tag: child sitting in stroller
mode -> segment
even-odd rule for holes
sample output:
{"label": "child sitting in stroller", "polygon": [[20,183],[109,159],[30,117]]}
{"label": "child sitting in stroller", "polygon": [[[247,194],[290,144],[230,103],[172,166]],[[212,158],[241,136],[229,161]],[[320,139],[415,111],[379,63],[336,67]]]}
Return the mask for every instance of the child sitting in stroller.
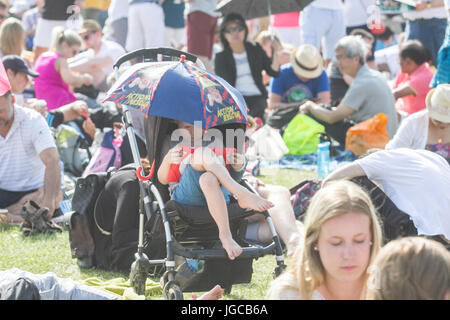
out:
{"label": "child sitting in stroller", "polygon": [[[189,148],[193,145],[201,145],[194,142],[194,132],[195,128],[192,124],[180,121],[175,121],[179,129],[184,129],[189,133],[191,140],[182,142],[168,151],[157,173],[160,183],[165,185],[169,184],[172,199],[182,204],[193,206],[207,206],[219,230],[219,238],[230,259],[233,260],[242,253],[242,248],[233,239],[230,229],[227,208],[231,195],[235,196],[240,207],[246,209],[251,209],[261,212],[273,207],[272,203],[251,192],[237,182],[245,170],[245,159],[243,155],[236,152],[223,152],[223,156],[218,157],[210,145],[207,147]],[[180,178],[178,183],[169,178],[175,165],[179,165]],[[230,169],[225,165],[225,161],[231,164]],[[190,151],[186,152],[186,146]],[[192,145],[185,146],[189,143]]]}

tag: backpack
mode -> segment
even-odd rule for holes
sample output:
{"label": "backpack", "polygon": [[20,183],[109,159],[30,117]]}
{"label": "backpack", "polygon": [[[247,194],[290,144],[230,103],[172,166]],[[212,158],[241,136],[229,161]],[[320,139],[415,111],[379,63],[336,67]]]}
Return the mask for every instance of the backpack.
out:
{"label": "backpack", "polygon": [[290,189],[291,197],[291,202],[295,215],[297,219],[305,214],[311,200],[315,193],[320,189],[321,185],[321,180],[305,180]]}
{"label": "backpack", "polygon": [[60,124],[56,129],[54,133],[55,138],[55,142],[60,158],[63,163],[64,167],[64,171],[69,172],[75,176],[79,176],[82,174],[87,163],[83,160],[81,156],[80,149],[86,149],[87,157],[90,158],[89,146],[84,136],[81,132],[70,125],[64,124]]}
{"label": "backpack", "polygon": [[121,139],[116,139],[114,136],[114,131],[112,130],[105,133],[101,145],[95,152],[85,169],[82,175],[84,177],[92,173],[105,172],[111,167],[120,168],[122,161],[122,156],[120,148],[122,141]]}
{"label": "backpack", "polygon": [[95,258],[96,246],[95,242],[96,240],[95,236],[99,227],[95,219],[95,210],[97,201],[101,193],[112,175],[119,171],[128,170],[134,170],[137,168],[133,163],[116,170],[112,168],[106,172],[93,173],[86,176],[78,178],[76,182],[74,194],[72,200],[72,207],[73,211],[69,219],[69,241],[72,254],[72,258],[76,258],[78,265],[82,268],[89,268],[99,265]]}

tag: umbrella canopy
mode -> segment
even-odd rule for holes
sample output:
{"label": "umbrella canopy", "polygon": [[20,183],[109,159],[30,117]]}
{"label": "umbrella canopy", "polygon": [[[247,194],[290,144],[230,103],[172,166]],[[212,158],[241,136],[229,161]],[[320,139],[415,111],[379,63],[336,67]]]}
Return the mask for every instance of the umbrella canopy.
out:
{"label": "umbrella canopy", "polygon": [[244,18],[246,20],[267,16],[273,14],[284,13],[304,10],[302,9],[314,0],[222,0],[215,9],[220,12],[225,16],[230,13],[240,13]]}
{"label": "umbrella canopy", "polygon": [[108,93],[104,101],[111,101],[127,105],[128,107],[138,109],[147,116],[157,116],[196,124],[200,121],[204,130],[216,126],[237,123],[245,124],[247,120],[247,107],[243,96],[233,87],[223,79],[187,62],[180,61],[178,62],[155,62],[141,63],[134,65],[122,74]]}

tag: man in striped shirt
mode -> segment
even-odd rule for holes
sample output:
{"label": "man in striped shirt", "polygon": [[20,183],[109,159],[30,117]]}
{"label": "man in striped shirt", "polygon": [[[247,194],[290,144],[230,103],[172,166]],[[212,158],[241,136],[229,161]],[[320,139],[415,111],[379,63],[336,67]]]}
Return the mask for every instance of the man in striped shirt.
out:
{"label": "man in striped shirt", "polygon": [[22,204],[27,200],[34,200],[39,206],[48,208],[48,217],[51,218],[56,207],[57,199],[60,195],[61,169],[58,152],[51,132],[44,118],[36,111],[14,104],[14,98],[11,92],[11,88],[3,64],[0,64],[0,208],[8,208],[8,223],[19,223],[23,221],[20,212]]}

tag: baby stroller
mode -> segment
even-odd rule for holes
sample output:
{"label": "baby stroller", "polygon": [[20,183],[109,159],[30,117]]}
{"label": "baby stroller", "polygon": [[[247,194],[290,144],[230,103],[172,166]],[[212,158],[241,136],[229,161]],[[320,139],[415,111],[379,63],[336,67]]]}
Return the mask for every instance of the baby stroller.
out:
{"label": "baby stroller", "polygon": [[[216,284],[221,284],[228,293],[232,284],[250,282],[252,273],[251,264],[253,260],[268,254],[275,254],[277,265],[274,272],[275,277],[281,274],[285,268],[281,242],[276,232],[269,214],[245,210],[239,207],[237,203],[230,202],[228,209],[233,237],[243,248],[242,254],[233,261],[229,259],[218,238],[218,230],[207,208],[187,206],[170,200],[168,188],[160,183],[154,173],[161,163],[164,155],[160,154],[162,147],[168,140],[174,128],[170,119],[151,115],[145,119],[145,135],[148,157],[152,167],[149,176],[144,176],[135,138],[133,125],[129,110],[130,106],[123,104],[124,123],[129,137],[134,160],[138,167],[136,171],[140,187],[139,240],[134,262],[131,267],[130,278],[131,284],[137,294],[144,294],[146,280],[155,266],[162,266],[164,270],[161,281],[165,298],[171,300],[183,299],[183,292],[206,291]],[[119,67],[124,63],[133,59],[139,59],[140,63],[154,63],[156,68],[161,61],[174,61],[200,63],[196,56],[177,50],[167,48],[140,49],[120,57],[115,64],[116,79],[119,79]],[[263,214],[269,225],[272,233],[272,242],[266,246],[252,245],[245,241],[244,236],[246,224],[246,218],[255,214]],[[188,281],[181,284],[177,276],[176,255],[188,259],[197,259],[205,261],[203,271]],[[166,234],[166,259],[150,260],[144,252],[145,243],[162,232]],[[224,272],[229,276],[226,280],[220,278]],[[255,192],[246,182],[242,181],[244,186]],[[245,124],[234,124],[234,127],[245,126]]]}

